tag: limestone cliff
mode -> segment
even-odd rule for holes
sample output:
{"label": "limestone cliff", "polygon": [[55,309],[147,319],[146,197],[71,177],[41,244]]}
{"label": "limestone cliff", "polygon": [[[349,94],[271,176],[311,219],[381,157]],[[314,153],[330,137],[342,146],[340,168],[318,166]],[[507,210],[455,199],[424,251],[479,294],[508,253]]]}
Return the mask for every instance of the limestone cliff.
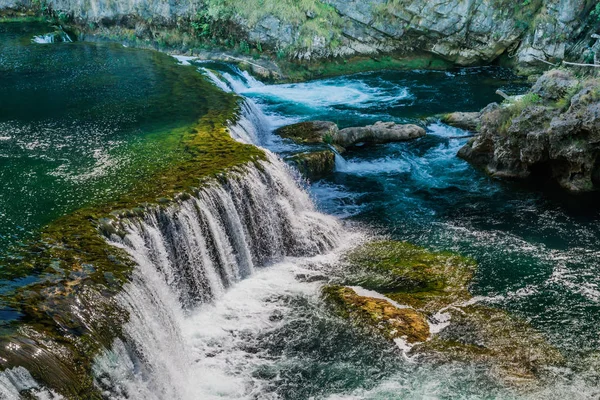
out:
{"label": "limestone cliff", "polygon": [[[591,36],[600,26],[600,9],[596,0],[433,0],[429,1],[407,0],[247,0],[243,1],[219,0],[0,0],[0,10],[38,7],[77,22],[91,30],[124,25],[134,36],[177,42],[184,47],[196,36],[211,41],[237,41],[243,48],[271,49],[279,55],[304,60],[311,60],[335,56],[373,55],[389,53],[399,56],[424,52],[437,55],[459,65],[470,65],[490,63],[502,55],[526,71],[543,65],[536,58],[551,60],[594,58],[590,49],[594,42]],[[163,27],[190,33],[179,36],[170,33],[165,37]]]}

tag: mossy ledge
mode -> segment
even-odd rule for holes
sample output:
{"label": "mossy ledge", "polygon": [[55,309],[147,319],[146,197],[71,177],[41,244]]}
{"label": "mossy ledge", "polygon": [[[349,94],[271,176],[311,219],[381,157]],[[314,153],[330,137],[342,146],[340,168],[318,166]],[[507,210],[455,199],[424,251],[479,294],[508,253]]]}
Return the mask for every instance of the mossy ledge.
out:
{"label": "mossy ledge", "polygon": [[[545,340],[544,335],[532,328],[528,323],[501,310],[476,303],[468,289],[477,267],[475,260],[446,252],[435,252],[407,243],[392,241],[381,241],[364,244],[341,257],[343,276],[334,280],[334,284],[322,288],[322,297],[335,313],[343,318],[348,319],[360,329],[393,341],[400,338],[413,345],[411,352],[427,362],[463,362],[487,365],[492,375],[504,384],[533,385],[541,378],[546,367],[563,363],[562,355]],[[359,295],[353,288],[347,286],[357,286],[380,293],[384,298]],[[437,323],[447,317],[450,323],[442,329],[433,329],[432,323]],[[404,306],[399,308],[394,303]]]}
{"label": "mossy ledge", "polygon": [[128,319],[127,313],[120,308],[115,298],[129,278],[135,264],[125,252],[108,244],[103,235],[112,233],[120,218],[132,218],[144,213],[146,207],[165,207],[185,200],[199,190],[206,182],[226,176],[229,171],[237,170],[250,163],[266,160],[264,152],[254,146],[240,143],[229,137],[228,126],[238,120],[241,110],[239,97],[231,94],[223,94],[224,103],[210,110],[195,124],[183,132],[179,131],[183,156],[167,167],[159,171],[113,202],[76,211],[55,221],[43,229],[37,242],[29,247],[24,255],[12,258],[0,277],[6,281],[29,277],[36,282],[1,296],[2,303],[20,313],[21,318],[4,327],[0,342],[0,369],[24,366],[38,382],[51,388],[67,398],[80,399],[100,399],[101,395],[94,384],[91,369],[94,356],[103,348],[109,347],[115,338],[120,335],[120,328]]}

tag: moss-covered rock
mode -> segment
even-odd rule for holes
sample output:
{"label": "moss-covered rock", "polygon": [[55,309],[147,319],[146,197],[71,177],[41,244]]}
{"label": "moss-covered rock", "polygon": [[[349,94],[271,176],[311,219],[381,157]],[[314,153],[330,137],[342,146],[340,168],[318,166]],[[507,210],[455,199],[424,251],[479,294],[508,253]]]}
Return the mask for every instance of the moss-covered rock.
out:
{"label": "moss-covered rock", "polygon": [[452,361],[477,362],[486,363],[492,366],[492,373],[506,383],[519,384],[533,382],[544,368],[562,363],[563,358],[560,352],[549,344],[542,334],[534,329],[527,322],[511,316],[504,311],[480,305],[467,305],[446,311],[451,315],[451,324],[438,335],[436,335],[428,342],[419,344],[415,351],[425,355],[432,359],[445,362]]}
{"label": "moss-covered rock", "polygon": [[433,252],[411,244],[393,241],[380,241],[363,245],[345,255],[342,259],[344,266],[344,277],[339,279],[339,283],[345,285],[358,285],[386,296],[381,298],[362,297],[349,287],[329,286],[323,289],[324,299],[332,305],[338,314],[391,340],[404,336],[410,344],[416,344],[410,351],[426,360],[434,362],[461,362],[487,364],[492,375],[507,384],[533,382],[547,366],[559,364],[563,361],[561,354],[547,342],[542,334],[520,319],[510,316],[507,312],[475,303],[467,288],[477,267],[473,260],[451,253]]}
{"label": "moss-covered rock", "polygon": [[349,281],[354,284],[383,293],[390,298],[402,304],[406,304],[431,314],[452,303],[464,301],[471,297],[467,288],[472,278],[477,265],[473,260],[450,253],[436,253],[408,243],[393,241],[382,241],[365,244],[344,256],[344,260],[352,272]]}
{"label": "moss-covered rock", "polygon": [[337,286],[328,286],[323,289],[323,296],[330,304],[334,305],[338,313],[344,317],[373,328],[386,338],[391,340],[402,339],[411,344],[426,341],[429,336],[429,324],[423,314],[411,308],[399,308],[384,299],[375,298],[358,295],[352,288]]}
{"label": "moss-covered rock", "polygon": [[334,172],[335,168],[335,153],[330,150],[324,150],[322,151],[301,153],[288,158],[287,161],[298,169],[302,174],[302,175],[311,180],[316,180],[324,177]]}
{"label": "moss-covered rock", "polygon": [[285,126],[276,130],[275,133],[284,138],[292,140],[297,143],[304,143],[309,144],[329,142],[333,135],[337,133],[339,129],[335,123],[327,121],[308,121]]}

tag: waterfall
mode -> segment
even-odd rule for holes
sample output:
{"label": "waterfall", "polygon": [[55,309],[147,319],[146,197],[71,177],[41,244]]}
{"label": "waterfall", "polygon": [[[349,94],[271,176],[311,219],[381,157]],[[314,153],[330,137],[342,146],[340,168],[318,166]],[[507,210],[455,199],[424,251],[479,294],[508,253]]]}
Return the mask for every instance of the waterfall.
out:
{"label": "waterfall", "polygon": [[108,398],[181,399],[199,398],[192,391],[194,381],[203,378],[193,375],[193,366],[181,328],[188,313],[206,303],[217,301],[228,288],[260,268],[288,257],[312,256],[328,251],[338,244],[338,234],[341,230],[335,219],[316,212],[307,193],[298,187],[286,165],[275,156],[267,152],[268,160],[244,167],[201,189],[190,198],[166,208],[157,206],[148,210],[143,217],[119,221],[119,229],[127,233],[122,237],[114,235],[109,239],[112,244],[126,250],[138,265],[131,282],[127,284],[118,300],[130,314],[130,320],[123,328],[123,340],[117,340],[112,347],[96,360],[94,368],[97,384]]}
{"label": "waterfall", "polygon": [[334,152],[335,156],[335,170],[339,172],[343,172],[347,169],[348,163],[334,146],[330,145],[329,144],[329,148]]}
{"label": "waterfall", "polygon": [[42,400],[63,399],[63,397],[49,390],[40,387],[40,386],[33,378],[27,369],[20,367],[17,367],[0,372],[0,399],[5,400],[18,400],[23,398],[22,395],[26,391],[32,398]]}
{"label": "waterfall", "polygon": [[[272,153],[265,149],[266,159],[240,166],[204,183],[202,187],[168,205],[147,206],[141,215],[116,220],[114,233],[106,238],[109,244],[125,250],[136,264],[129,281],[117,296],[116,301],[129,314],[128,322],[118,329],[118,338],[93,359],[92,371],[96,385],[106,399],[181,400],[195,400],[203,397],[197,383],[203,380],[203,371],[190,351],[190,337],[185,328],[191,317],[204,307],[216,304],[237,285],[258,271],[274,264],[324,254],[339,246],[343,230],[335,218],[317,212],[307,192],[302,189],[293,177],[293,170]],[[232,137],[247,143],[260,144],[270,135],[269,123],[253,102],[247,100],[241,103],[241,112],[237,123],[229,127]],[[15,399],[24,391],[39,399],[57,399],[61,397],[40,387],[25,368],[19,367],[0,373],[0,398]]]}
{"label": "waterfall", "polygon": [[227,72],[223,72],[215,73],[215,71],[206,67],[201,67],[199,70],[213,82],[217,86],[226,92],[233,92],[241,94],[249,89],[263,87],[266,85],[251,76],[247,71],[242,71],[234,65],[228,65],[228,67],[231,71],[231,73]]}
{"label": "waterfall", "polygon": [[245,99],[241,104],[241,114],[237,123],[229,127],[230,134],[235,139],[244,143],[258,145],[262,145],[267,143],[271,135],[272,128],[270,122],[263,113],[251,99]]}

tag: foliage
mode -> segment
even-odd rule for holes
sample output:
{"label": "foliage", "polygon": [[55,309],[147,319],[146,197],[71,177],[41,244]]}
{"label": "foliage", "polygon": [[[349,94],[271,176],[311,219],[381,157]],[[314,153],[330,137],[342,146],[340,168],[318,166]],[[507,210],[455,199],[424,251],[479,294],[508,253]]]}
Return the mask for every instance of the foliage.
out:
{"label": "foliage", "polygon": [[590,16],[598,22],[600,22],[600,3],[597,3],[595,7],[590,13]]}

